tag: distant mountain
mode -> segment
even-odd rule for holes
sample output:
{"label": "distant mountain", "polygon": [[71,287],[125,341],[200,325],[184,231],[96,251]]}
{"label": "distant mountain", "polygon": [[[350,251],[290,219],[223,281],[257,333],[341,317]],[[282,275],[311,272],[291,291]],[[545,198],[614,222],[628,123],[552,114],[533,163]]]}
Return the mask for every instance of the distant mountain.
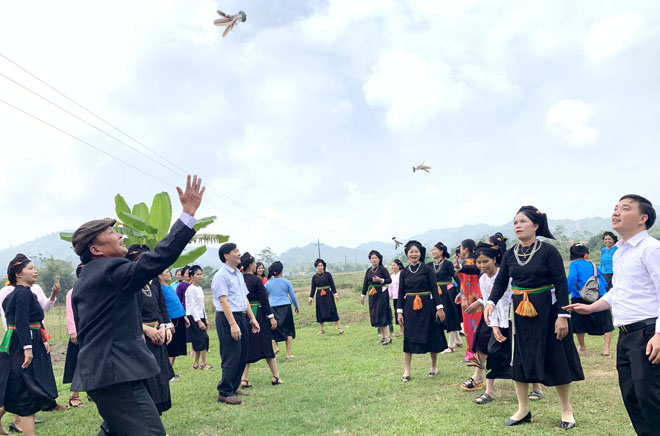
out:
{"label": "distant mountain", "polygon": [[[423,233],[399,240],[404,242],[410,239],[417,239],[428,247],[440,241],[446,244],[450,248],[458,246],[463,239],[472,239],[479,240],[498,231],[513,239],[511,222],[497,226],[482,224],[468,225],[450,228],[430,230]],[[32,257],[51,257],[70,261],[74,269],[79,260],[68,242],[61,240],[58,233],[53,233],[5,250],[0,250],[0,266],[8,264],[15,254],[20,252]],[[393,242],[375,241],[361,244],[354,248],[340,246],[338,247],[321,244],[321,255],[327,262],[338,263],[353,263],[364,264],[368,263],[367,255],[370,250],[376,249],[387,259],[402,253],[402,247],[395,251]],[[610,218],[597,218],[550,220],[550,227],[554,233],[561,232],[570,239],[583,240],[611,227]],[[302,247],[294,247],[283,252],[278,257],[287,267],[312,263],[318,256],[317,246],[313,243]],[[220,267],[216,247],[210,246],[206,253],[196,262],[203,266]]]}
{"label": "distant mountain", "polygon": [[[397,238],[402,242],[413,239],[418,240],[428,247],[438,242],[444,242],[453,252],[453,247],[457,247],[464,239],[480,240],[497,232],[501,232],[510,239],[514,239],[511,222],[496,226],[482,224],[468,225],[457,227],[431,230],[408,238]],[[395,251],[393,242],[381,242],[375,241],[362,244],[354,248],[336,247],[321,244],[321,256],[326,262],[339,263],[353,263],[366,264],[369,251],[374,249],[378,251],[386,258],[392,258],[403,252],[403,247]],[[564,219],[560,220],[550,220],[549,225],[552,231],[561,233],[570,239],[585,240],[594,235],[611,228],[611,223],[609,218],[596,217],[577,220]],[[309,244],[302,247],[294,247],[280,254],[278,258],[286,265],[295,265],[303,263],[312,263],[318,256],[318,250],[316,244]]]}

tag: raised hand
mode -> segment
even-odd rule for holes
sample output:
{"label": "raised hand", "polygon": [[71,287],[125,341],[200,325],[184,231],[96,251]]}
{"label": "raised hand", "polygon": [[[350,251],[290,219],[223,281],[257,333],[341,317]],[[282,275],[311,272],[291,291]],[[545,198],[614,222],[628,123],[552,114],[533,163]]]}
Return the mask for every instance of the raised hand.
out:
{"label": "raised hand", "polygon": [[195,175],[193,176],[191,181],[191,175],[187,175],[186,189],[184,193],[181,188],[177,186],[177,190],[182,207],[184,212],[194,217],[194,215],[201,203],[205,187],[201,187],[202,179]]}

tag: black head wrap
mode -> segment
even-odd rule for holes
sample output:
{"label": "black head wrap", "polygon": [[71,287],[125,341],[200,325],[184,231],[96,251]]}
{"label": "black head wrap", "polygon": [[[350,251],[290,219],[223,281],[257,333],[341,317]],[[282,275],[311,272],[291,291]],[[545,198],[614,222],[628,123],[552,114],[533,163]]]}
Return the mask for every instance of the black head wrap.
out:
{"label": "black head wrap", "polygon": [[379,259],[379,265],[382,266],[383,266],[382,260],[383,262],[383,256],[376,250],[371,250],[368,255],[369,260],[370,259],[372,255],[376,255]]}
{"label": "black head wrap", "polygon": [[393,263],[396,263],[400,271],[402,271],[404,268],[403,264],[400,259],[395,259],[394,258]]}
{"label": "black head wrap", "polygon": [[269,265],[267,278],[269,279],[273,276],[279,274],[283,271],[283,264],[279,261],[275,261],[270,266]]}
{"label": "black head wrap", "polygon": [[9,282],[11,286],[16,286],[16,275],[19,273],[32,261],[23,254],[19,252],[10,262],[7,269],[7,277]]}
{"label": "black head wrap", "polygon": [[526,215],[533,223],[538,225],[536,232],[536,236],[540,236],[552,239],[555,239],[549,229],[547,215],[541,212],[536,207],[532,206],[523,206],[519,209],[518,213],[522,213]]}
{"label": "black head wrap", "polygon": [[240,259],[241,263],[238,267],[240,270],[244,272],[255,260],[255,258],[248,252],[246,252],[241,255]]}
{"label": "black head wrap", "polygon": [[128,251],[124,258],[134,261],[139,259],[143,253],[151,251],[147,245],[141,244],[132,244],[128,249]]}
{"label": "black head wrap", "polygon": [[501,257],[501,253],[500,248],[496,245],[492,245],[488,243],[483,242],[479,242],[476,246],[475,251],[475,258],[477,258],[481,255],[488,257],[497,261]]}
{"label": "black head wrap", "polygon": [[418,241],[414,240],[410,240],[405,244],[404,248],[404,252],[407,257],[408,253],[411,247],[415,246],[419,249],[420,253],[420,257],[419,262],[424,263],[426,255],[426,250],[424,246]]}
{"label": "black head wrap", "polygon": [[316,268],[319,264],[322,264],[324,268],[324,272],[327,268],[327,265],[325,261],[323,259],[319,258],[317,258],[314,263],[314,267]]}
{"label": "black head wrap", "polygon": [[447,259],[450,257],[450,254],[446,246],[446,245],[441,242],[439,242],[433,246],[443,253],[443,257]]}

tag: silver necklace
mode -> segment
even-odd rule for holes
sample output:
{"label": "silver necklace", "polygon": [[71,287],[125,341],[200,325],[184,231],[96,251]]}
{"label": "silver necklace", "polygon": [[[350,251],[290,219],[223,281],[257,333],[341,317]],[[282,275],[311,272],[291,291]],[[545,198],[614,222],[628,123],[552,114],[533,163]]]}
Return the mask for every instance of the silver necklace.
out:
{"label": "silver necklace", "polygon": [[142,293],[147,297],[152,297],[152,292],[149,286],[150,285],[145,285],[143,289],[142,288]]}
{"label": "silver necklace", "polygon": [[542,243],[537,240],[531,247],[528,252],[524,251],[520,244],[516,244],[513,251],[517,262],[521,267],[527,265],[531,261],[535,254],[541,247]]}
{"label": "silver necklace", "polygon": [[444,259],[438,263],[434,262],[433,264],[434,270],[436,273],[440,271],[440,268],[444,262]]}
{"label": "silver necklace", "polygon": [[412,266],[410,265],[408,265],[408,268],[411,273],[414,274],[419,270],[421,266],[421,263],[422,262],[418,263],[417,269],[414,271],[412,270]]}

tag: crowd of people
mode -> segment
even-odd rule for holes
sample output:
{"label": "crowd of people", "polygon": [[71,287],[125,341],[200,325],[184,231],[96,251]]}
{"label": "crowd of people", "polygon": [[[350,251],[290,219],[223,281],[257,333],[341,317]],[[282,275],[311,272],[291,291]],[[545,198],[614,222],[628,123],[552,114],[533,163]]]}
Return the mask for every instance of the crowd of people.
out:
{"label": "crowd of people", "polygon": [[[405,261],[394,259],[389,271],[377,250],[369,252],[370,267],[365,271],[360,302],[367,300],[370,325],[378,329],[382,346],[392,345],[393,337],[403,336],[403,383],[410,383],[412,355],[430,354],[429,378],[439,375],[438,355],[452,353],[465,345],[464,363],[475,370],[470,378],[456,386],[469,391],[483,390],[473,401],[481,405],[496,401],[494,379],[512,379],[519,407],[503,424],[513,426],[533,421],[529,400],[544,399],[542,385],[556,387],[560,403],[559,427],[571,430],[576,424],[570,399],[571,382],[586,379],[579,356],[586,351],[585,334],[604,336],[601,355],[608,358],[614,326],[618,327],[617,367],[623,400],[637,434],[651,436],[660,425],[660,273],[660,242],[647,234],[656,217],[651,202],[635,194],[621,197],[612,216],[613,231],[604,233],[599,268],[589,258],[589,248],[580,242],[571,245],[568,277],[560,253],[547,239],[553,239],[546,215],[533,206],[522,206],[514,216],[513,229],[517,242],[507,249],[507,240],[500,232],[479,243],[466,238],[457,249],[453,262],[447,246],[440,241],[432,247],[428,264],[425,245],[413,239],[404,244]],[[166,435],[160,416],[172,407],[170,383],[179,379],[173,368],[177,356],[185,356],[191,343],[194,370],[207,371],[214,368],[207,361],[210,325],[202,291],[203,269],[196,264],[176,270],[174,282],[168,267],[174,263],[194,234],[195,214],[205,192],[196,176],[188,179],[185,191],[177,187],[183,212],[168,234],[156,247],[137,245],[125,248],[111,218],[84,223],[73,234],[73,248],[81,259],[74,288],[66,294],[67,327],[69,335],[63,382],[72,384],[68,406],[83,407],[82,391],[96,406],[102,419],[99,435]],[[211,286],[221,361],[221,377],[217,386],[218,402],[237,406],[249,394],[251,365],[265,359],[271,373],[273,387],[284,383],[277,366],[278,343],[285,342],[285,359],[294,359],[291,346],[296,335],[293,313],[300,310],[292,283],[283,277],[284,266],[278,260],[267,267],[232,242],[219,247],[220,268],[214,275]],[[20,253],[7,266],[8,285],[0,293],[0,306],[6,331],[0,346],[0,419],[6,411],[14,415],[9,429],[35,435],[36,412],[68,407],[55,402],[58,396],[43,319],[61,291],[55,284],[48,299],[37,284],[36,264]],[[335,323],[338,335],[343,332],[336,303],[339,299],[336,285],[324,259],[315,260],[308,303],[315,305],[319,334],[325,334],[326,322]]]}

